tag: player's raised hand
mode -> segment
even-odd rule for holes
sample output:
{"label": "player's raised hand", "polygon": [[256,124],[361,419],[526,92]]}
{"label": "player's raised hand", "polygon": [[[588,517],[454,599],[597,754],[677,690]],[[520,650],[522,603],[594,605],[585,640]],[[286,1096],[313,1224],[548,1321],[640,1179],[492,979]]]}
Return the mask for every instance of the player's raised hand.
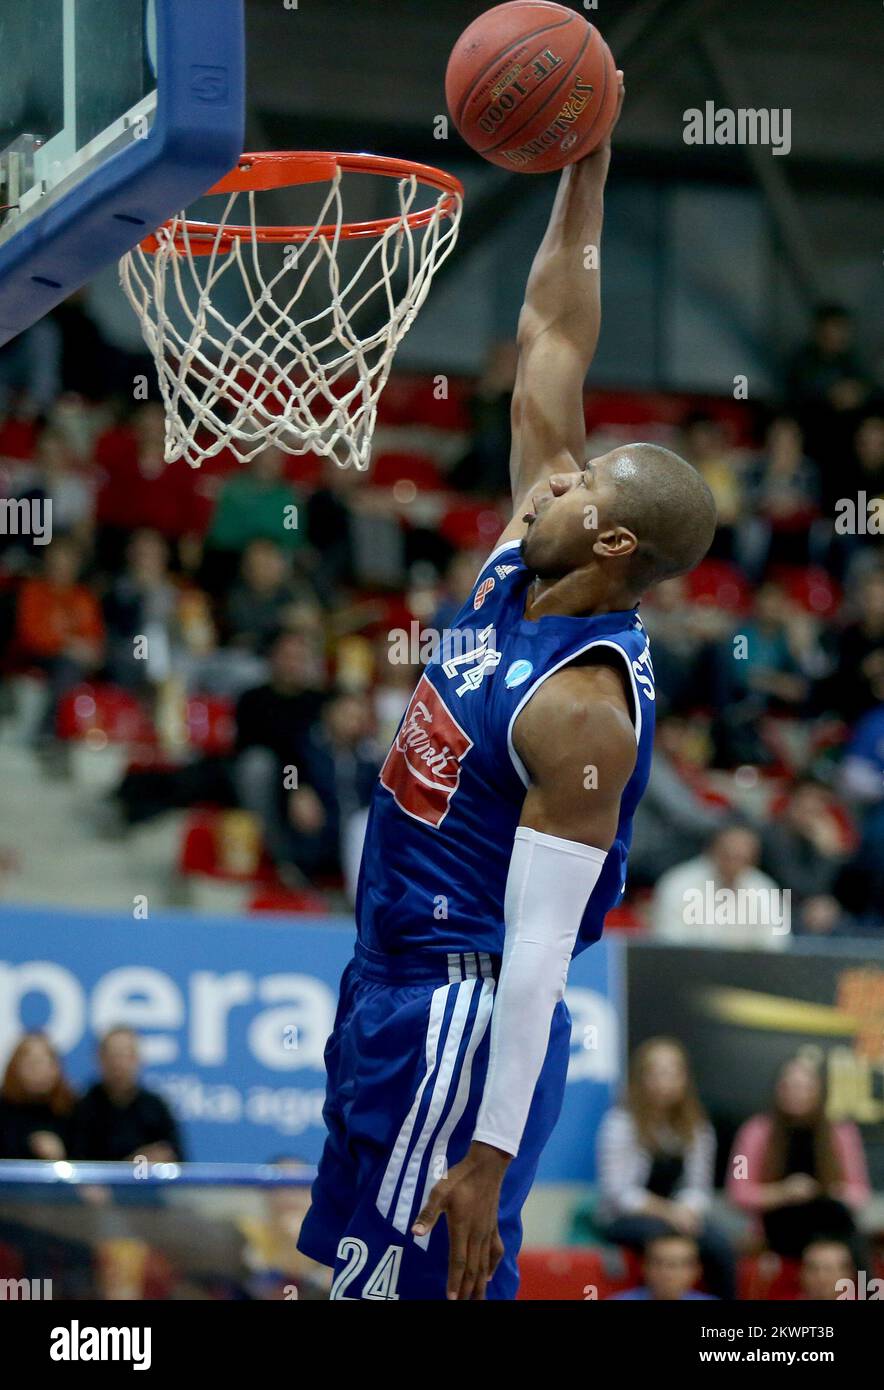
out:
{"label": "player's raised hand", "polygon": [[511,1156],[482,1143],[473,1143],[466,1157],[449,1171],[448,1176],[435,1185],[412,1228],[414,1236],[428,1235],[443,1214],[447,1218],[449,1239],[448,1300],[485,1300],[487,1285],[505,1251],[497,1228],[501,1186]]}
{"label": "player's raised hand", "polygon": [[619,87],[618,101],[615,114],[609,131],[606,137],[596,149],[577,162],[578,167],[604,164],[606,168],[610,157],[612,136],[620,117],[625,97],[624,72],[618,69],[617,76]]}

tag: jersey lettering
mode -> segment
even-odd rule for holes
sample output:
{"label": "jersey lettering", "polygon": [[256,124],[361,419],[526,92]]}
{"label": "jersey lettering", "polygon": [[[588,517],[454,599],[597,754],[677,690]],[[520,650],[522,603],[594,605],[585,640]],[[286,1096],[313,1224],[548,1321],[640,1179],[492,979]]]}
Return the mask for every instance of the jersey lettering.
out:
{"label": "jersey lettering", "polygon": [[398,732],[380,772],[380,783],[392,794],[398,806],[410,816],[436,827],[444,820],[460,780],[462,761],[474,743],[452,715],[428,678],[424,674],[418,683]]}
{"label": "jersey lettering", "polygon": [[655,694],[654,675],[649,644],[646,643],[645,648],[638,659],[632,662],[633,671],[644,695],[650,700],[655,700]]}
{"label": "jersey lettering", "polygon": [[461,673],[463,677],[462,683],[454,690],[460,698],[469,691],[477,689],[487,673],[495,669],[501,659],[501,652],[494,646],[495,638],[493,625],[481,630],[477,635],[479,641],[472,650],[442,661],[442,669],[449,678]]}

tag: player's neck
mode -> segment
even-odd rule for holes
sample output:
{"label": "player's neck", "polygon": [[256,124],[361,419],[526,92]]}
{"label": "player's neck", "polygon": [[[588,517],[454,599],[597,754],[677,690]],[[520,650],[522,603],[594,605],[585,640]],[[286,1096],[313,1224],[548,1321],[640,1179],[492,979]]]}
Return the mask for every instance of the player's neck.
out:
{"label": "player's neck", "polygon": [[638,596],[627,595],[619,590],[613,590],[595,570],[576,570],[556,579],[536,577],[528,591],[524,613],[526,619],[534,621],[546,616],[593,616],[616,611],[627,611],[637,606]]}

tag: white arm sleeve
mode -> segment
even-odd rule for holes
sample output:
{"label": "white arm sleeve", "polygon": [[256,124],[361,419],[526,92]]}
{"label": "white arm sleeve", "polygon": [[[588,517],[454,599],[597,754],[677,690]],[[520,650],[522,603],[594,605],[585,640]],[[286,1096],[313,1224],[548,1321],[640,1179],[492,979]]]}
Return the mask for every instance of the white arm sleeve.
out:
{"label": "white arm sleeve", "polygon": [[512,1154],[517,1154],[535,1088],[545,1059],[554,1009],[563,996],[571,956],[587,901],[600,876],[607,852],[520,826],[516,833],[505,893],[505,939],[501,971],[492,1014],[489,1065],[474,1138]]}

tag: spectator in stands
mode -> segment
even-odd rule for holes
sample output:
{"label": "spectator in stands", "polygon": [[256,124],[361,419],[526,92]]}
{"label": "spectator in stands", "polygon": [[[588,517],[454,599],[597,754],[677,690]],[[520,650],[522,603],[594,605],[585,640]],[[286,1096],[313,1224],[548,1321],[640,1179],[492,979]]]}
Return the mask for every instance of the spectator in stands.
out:
{"label": "spectator in stands", "polygon": [[845,751],[841,769],[841,787],[845,795],[854,803],[870,810],[884,804],[884,699],[858,721]]}
{"label": "spectator in stands", "polygon": [[856,533],[853,561],[848,578],[857,572],[867,571],[880,561],[881,537],[884,532],[884,411],[879,409],[861,420],[854,437],[854,446],[856,465],[851,498],[856,504]]}
{"label": "spectator in stands", "polygon": [[770,760],[758,725],[767,714],[800,714],[806,707],[814,679],[822,675],[827,666],[814,621],[790,599],[780,585],[768,582],[757,591],[751,617],[742,621],[730,640],[718,645],[715,664],[716,681],[715,704],[718,715],[714,727],[718,763],[725,765],[763,763]]}
{"label": "spectator in stands", "polygon": [[804,919],[806,909],[811,923],[818,922],[826,900],[838,919],[840,912],[833,894],[839,871],[845,857],[843,832],[832,810],[830,793],[814,779],[805,776],[793,785],[782,813],[773,820],[764,830],[762,863],[764,870],[783,887],[790,890],[794,929],[799,932],[806,929]]}
{"label": "spectator in stands", "polygon": [[71,1136],[71,1118],[75,1103],[75,1094],[65,1078],[57,1052],[47,1037],[38,1031],[24,1034],[14,1049],[8,1061],[0,1088],[0,1158],[59,1160],[67,1157]]}
{"label": "spectator in stands", "polygon": [[112,584],[104,599],[104,615],[108,633],[108,668],[111,679],[124,687],[135,690],[155,685],[168,676],[175,662],[175,649],[180,639],[177,623],[181,591],[170,573],[168,543],[158,532],[143,528],[135,532],[127,545],[125,570]]}
{"label": "spectator in stands", "polygon": [[847,1242],[830,1239],[814,1239],[804,1249],[801,1261],[800,1278],[801,1292],[799,1296],[801,1300],[822,1301],[854,1301],[857,1296],[857,1272],[855,1259]]}
{"label": "spectator in stands", "polygon": [[389,640],[389,632],[377,637],[374,647],[374,667],[376,678],[371,690],[373,721],[379,745],[385,748],[389,748],[421,673],[421,664],[391,659],[394,653]]}
{"label": "spectator in stands", "polygon": [[469,596],[478,574],[488,556],[483,552],[471,549],[457,550],[451,557],[446,567],[440,591],[437,597],[436,607],[429,625],[435,633],[440,634],[450,627]]}
{"label": "spectator in stands", "polygon": [[[299,770],[304,771],[308,735],[318,719],[324,696],[324,677],[315,647],[306,636],[293,633],[279,636],[270,653],[270,673],[268,683],[243,693],[236,708],[236,740],[232,774],[239,804],[257,816],[262,825],[266,850],[281,872],[300,884],[302,875],[291,860],[293,828],[290,822],[289,800],[300,781]],[[318,835],[320,828],[315,799],[308,794],[299,799],[300,832]]]}
{"label": "spectator in stands", "polygon": [[[199,756],[171,767],[129,770],[102,809],[103,831],[116,836],[129,827],[145,823],[173,809],[183,809],[203,801],[224,807],[240,805],[263,820],[268,850],[273,858],[276,845],[274,827],[285,826],[285,780],[300,764],[307,732],[319,713],[323,698],[324,674],[315,643],[308,635],[291,633],[278,638],[270,654],[269,682],[246,691],[240,698],[235,713],[236,735],[233,756]],[[280,803],[281,812],[269,814]]]}
{"label": "spectator in stands", "polygon": [[746,503],[748,518],[744,528],[746,543],[740,557],[744,568],[757,583],[772,565],[807,565],[814,557],[811,552],[811,526],[819,512],[819,476],[817,466],[806,456],[801,428],[794,416],[779,414],[772,419],[766,431],[764,451],[748,472]]}
{"label": "spectator in stands", "polygon": [[697,1096],[685,1049],[674,1039],[659,1037],[646,1040],[634,1052],[630,1064],[626,1102],[606,1113],[598,1134],[599,1201],[598,1220],[604,1239],[638,1249],[655,1237],[676,1235],[697,1241],[709,1288],[722,1298],[735,1298],[735,1270],[733,1253],[725,1236],[709,1221],[715,1154],[715,1135]]}
{"label": "spectator in stands", "polygon": [[367,807],[381,761],[368,737],[370,708],[365,696],[341,693],[328,701],[318,722],[303,732],[299,764],[284,767],[268,758],[258,761],[256,748],[249,749],[248,759],[240,758],[236,775],[243,805],[261,820],[266,846],[286,886],[302,886],[306,878],[339,878],[346,858],[358,860],[358,847],[349,843],[354,834],[360,841],[365,828],[361,814]]}
{"label": "spectator in stands", "polygon": [[882,679],[882,701],[859,720],[847,745],[840,773],[840,788],[861,818],[861,839],[855,854],[840,876],[838,894],[845,907],[852,912],[860,925],[877,929],[884,927],[884,679]]}
{"label": "spectator in stands", "polygon": [[694,946],[709,945],[775,950],[787,947],[790,928],[789,902],[773,879],[757,867],[761,849],[758,832],[749,826],[730,822],[715,833],[705,853],[666,872],[657,884],[652,904],[651,927],[658,940]]}
{"label": "spectator in stands", "polygon": [[869,1182],[859,1129],[851,1121],[831,1122],[826,1118],[823,1080],[816,1065],[800,1055],[787,1062],[777,1075],[771,1111],[751,1117],[737,1132],[730,1157],[726,1184],[728,1197],[735,1205],[759,1218],[768,1247],[780,1256],[797,1258],[811,1239],[822,1236],[853,1242],[856,1232],[855,1215],[869,1199]]}
{"label": "spectator in stands", "polygon": [[854,332],[851,314],[838,304],[823,304],[816,309],[811,339],[796,353],[787,369],[787,390],[790,408],[794,410],[803,429],[809,452],[821,467],[823,512],[829,516],[843,480],[842,461],[849,453],[850,437],[857,415],[868,395],[868,384],[853,344]]}
{"label": "spectator in stands", "polygon": [[[670,715],[659,720],[656,727],[655,748],[648,785],[635,815],[629,863],[631,883],[654,885],[663,874],[684,861],[685,855],[694,856],[708,843],[710,837],[725,821],[728,813],[719,803],[705,800],[695,785],[689,747],[693,735],[691,725],[684,719]],[[657,648],[654,644],[655,668]]]}
{"label": "spectator in stands", "polygon": [[301,515],[301,497],[284,475],[285,454],[273,445],[260,451],[243,470],[227,477],[222,484],[206,541],[206,564],[222,588],[226,589],[235,576],[244,552],[251,542],[260,538],[274,541],[285,553],[294,554],[304,545],[306,517]]}
{"label": "spectator in stands", "polygon": [[[246,1243],[243,1252],[243,1261],[248,1271],[247,1289],[251,1297],[264,1301],[290,1298],[293,1287],[298,1299],[314,1301],[327,1298],[331,1280],[331,1271],[300,1253],[296,1246],[302,1223],[310,1204],[309,1186],[280,1185],[267,1188],[263,1195],[264,1214],[259,1217],[244,1217],[238,1224]],[[294,1172],[304,1167],[304,1160],[299,1158],[277,1158],[271,1166]]]}
{"label": "spectator in stands", "polygon": [[691,1236],[675,1233],[653,1236],[645,1243],[643,1265],[644,1285],[609,1296],[611,1300],[630,1301],[675,1301],[696,1300],[715,1301],[716,1295],[698,1291],[695,1287],[702,1270],[697,1243]]}
{"label": "spectator in stands", "polygon": [[851,723],[884,701],[884,568],[871,571],[860,581],[856,597],[856,618],[845,627],[837,644],[836,670],[820,689],[820,701]]}
{"label": "spectator in stands", "polygon": [[195,471],[181,458],[167,465],[164,458],[165,438],[165,418],[162,404],[146,401],[138,406],[130,421],[106,431],[96,443],[95,460],[100,479],[97,503],[97,555],[100,566],[113,574],[121,569],[126,546],[133,531],[146,527],[159,532],[176,548],[177,558],[188,567],[198,525]]}
{"label": "spectator in stands", "polygon": [[311,549],[310,566],[311,577],[323,602],[328,605],[336,601],[342,588],[350,586],[355,582],[354,563],[354,522],[350,501],[351,492],[360,484],[361,475],[354,468],[340,468],[331,460],[325,460],[321,484],[311,494],[306,505],[306,539]]}
{"label": "spectator in stands", "polygon": [[713,703],[713,688],[710,683],[710,663],[714,657],[715,645],[729,634],[732,622],[728,614],[710,604],[691,604],[685,579],[680,576],[665,581],[654,589],[642,608],[643,618],[651,639],[656,677],[658,712],[680,713]]}
{"label": "spectator in stands", "polygon": [[39,320],[24,332],[14,336],[0,348],[0,414],[9,411],[21,419],[30,420],[48,413],[61,390],[61,363],[62,341],[58,327],[49,316]]}
{"label": "spectator in stands", "polygon": [[70,295],[52,311],[51,318],[60,335],[61,356],[60,369],[62,391],[75,393],[91,402],[100,402],[117,392],[131,391],[132,377],[126,378],[120,371],[120,358],[125,356],[110,346],[89,310],[87,290],[81,289]]}
{"label": "spectator in stands", "polygon": [[467,452],[454,467],[450,476],[452,486],[461,491],[493,496],[509,491],[510,415],[518,360],[517,343],[510,341],[501,341],[493,345],[468,406],[472,420],[472,437]]}
{"label": "spectator in stands", "polygon": [[100,1077],[79,1101],[73,1114],[71,1152],[74,1157],[90,1160],[115,1161],[143,1157],[152,1162],[175,1162],[184,1160],[184,1151],[176,1122],[163,1098],[140,1085],[140,1049],[137,1034],[128,1027],[116,1027],[107,1032],[99,1042],[98,1055]]}
{"label": "spectator in stands", "polygon": [[371,736],[371,705],[365,696],[355,693],[339,693],[324,706],[320,722],[309,731],[305,746],[303,777],[288,799],[288,817],[296,837],[291,840],[292,860],[303,872],[339,875],[346,862],[351,867],[350,888],[355,888],[354,868],[358,870],[367,809],[382,760]]}
{"label": "spectator in stands", "polygon": [[[80,468],[77,459],[65,438],[59,431],[47,426],[42,431],[37,442],[34,473],[18,494],[20,500],[48,509],[47,514],[51,516],[51,534],[57,537],[70,536],[86,553],[91,545],[95,503],[94,488],[91,478]],[[20,537],[16,543],[26,557],[39,558],[42,547],[33,536]]]}
{"label": "spectator in stands", "polygon": [[709,555],[728,560],[736,559],[738,543],[737,533],[744,510],[744,484],[741,467],[727,441],[724,428],[718,420],[702,412],[694,412],[688,416],[682,424],[681,454],[702,476],[712,491],[718,514],[716,534]]}
{"label": "spectator in stands", "polygon": [[104,657],[105,631],[99,603],[89,588],[79,582],[82,554],[74,540],[60,536],[43,550],[43,575],[25,580],[20,591],[17,614],[17,639],[23,655],[46,672],[48,680],[48,698],[39,736],[45,739],[53,736],[58,705],[66,693],[100,667]]}
{"label": "spectator in stands", "polygon": [[313,614],[317,607],[315,595],[303,579],[297,582],[292,578],[290,556],[274,541],[260,538],[250,542],[243,553],[240,577],[228,596],[226,615],[228,644],[238,651],[264,658],[281,630],[296,627],[301,613]]}

